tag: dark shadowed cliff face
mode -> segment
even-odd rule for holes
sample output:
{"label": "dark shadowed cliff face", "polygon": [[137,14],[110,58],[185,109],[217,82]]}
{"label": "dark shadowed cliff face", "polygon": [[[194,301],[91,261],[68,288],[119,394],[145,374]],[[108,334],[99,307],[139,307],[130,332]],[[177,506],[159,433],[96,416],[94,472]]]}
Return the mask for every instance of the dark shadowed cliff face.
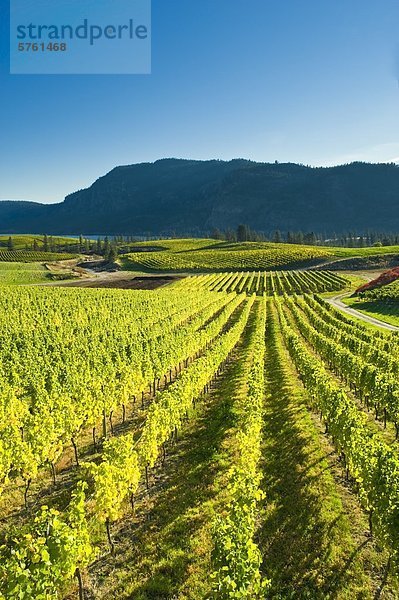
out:
{"label": "dark shadowed cliff face", "polygon": [[115,168],[88,188],[67,196],[63,203],[51,206],[25,202],[0,202],[0,232],[64,233],[153,234],[201,234],[213,228],[235,227],[240,223],[246,223],[253,229],[269,232],[275,230],[331,231],[364,230],[399,231],[399,167],[394,165],[357,163],[331,168],[313,168],[292,164],[264,164],[241,160],[229,161],[198,161],[167,159],[159,161]]}

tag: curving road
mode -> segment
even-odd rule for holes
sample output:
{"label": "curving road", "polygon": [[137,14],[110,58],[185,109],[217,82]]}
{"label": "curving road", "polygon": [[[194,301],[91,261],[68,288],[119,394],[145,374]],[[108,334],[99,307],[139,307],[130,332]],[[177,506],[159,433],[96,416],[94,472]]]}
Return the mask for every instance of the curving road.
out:
{"label": "curving road", "polygon": [[350,295],[351,294],[346,292],[333,297],[327,298],[323,298],[328,302],[341,311],[353,317],[355,317],[364,321],[371,324],[390,331],[399,331],[399,327],[385,322],[365,314],[352,308],[348,306],[342,302],[342,298]]}

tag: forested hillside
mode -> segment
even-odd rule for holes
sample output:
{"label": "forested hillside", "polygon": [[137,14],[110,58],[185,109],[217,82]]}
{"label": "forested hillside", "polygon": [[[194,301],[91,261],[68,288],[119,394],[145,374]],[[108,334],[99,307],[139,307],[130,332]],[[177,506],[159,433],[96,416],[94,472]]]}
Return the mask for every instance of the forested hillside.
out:
{"label": "forested hillside", "polygon": [[393,164],[375,164],[359,163],[327,168],[313,168],[298,164],[258,163],[244,160],[222,161],[217,160],[203,161],[165,159],[160,161],[118,167],[99,179],[91,187],[68,195],[62,203],[50,205],[22,202],[0,202],[0,231],[64,234],[111,234],[158,235],[185,234],[198,235],[209,232],[216,228],[235,228],[243,222],[253,229],[269,234],[275,230],[314,231],[330,234],[353,230],[354,222],[359,233],[369,229],[386,232],[399,230],[399,215],[397,208],[399,197],[399,168]]}

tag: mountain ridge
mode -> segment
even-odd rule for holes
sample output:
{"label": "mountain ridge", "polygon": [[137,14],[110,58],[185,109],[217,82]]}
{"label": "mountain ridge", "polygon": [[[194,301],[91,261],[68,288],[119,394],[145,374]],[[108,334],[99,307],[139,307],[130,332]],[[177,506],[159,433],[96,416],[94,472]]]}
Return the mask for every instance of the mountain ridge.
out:
{"label": "mountain ridge", "polygon": [[68,194],[62,203],[46,204],[27,201],[0,201],[0,233],[18,233],[25,231],[36,233],[70,234],[74,233],[97,234],[161,235],[182,234],[201,235],[215,228],[236,228],[239,223],[248,224],[252,229],[269,233],[275,230],[314,231],[330,233],[348,231],[399,231],[399,167],[392,163],[368,163],[358,162],[330,167],[311,167],[294,163],[260,163],[244,159],[225,161],[214,159],[205,161],[168,158],[157,161],[118,166],[96,180],[90,187]]}

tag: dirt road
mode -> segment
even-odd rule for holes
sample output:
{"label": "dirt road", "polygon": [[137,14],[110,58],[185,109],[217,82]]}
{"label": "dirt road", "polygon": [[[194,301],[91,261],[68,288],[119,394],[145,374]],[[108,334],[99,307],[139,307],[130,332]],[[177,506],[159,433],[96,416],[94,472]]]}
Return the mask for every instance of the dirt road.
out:
{"label": "dirt road", "polygon": [[355,317],[364,321],[371,324],[390,331],[399,331],[399,327],[387,323],[373,317],[367,315],[348,306],[342,302],[342,298],[343,298],[349,295],[349,293],[342,293],[338,295],[330,298],[325,298],[325,300],[341,311],[353,317]]}

